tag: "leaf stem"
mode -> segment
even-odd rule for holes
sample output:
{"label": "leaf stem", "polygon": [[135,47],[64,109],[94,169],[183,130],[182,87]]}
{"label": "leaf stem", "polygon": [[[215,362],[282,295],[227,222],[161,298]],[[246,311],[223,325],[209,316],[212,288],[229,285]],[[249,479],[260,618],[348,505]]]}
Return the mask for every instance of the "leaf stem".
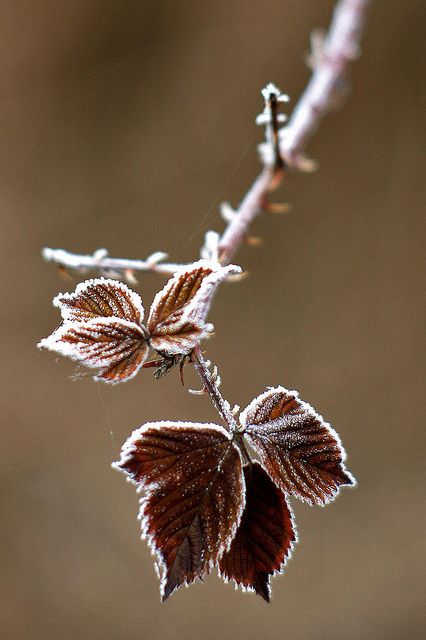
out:
{"label": "leaf stem", "polygon": [[216,380],[211,373],[203,356],[199,347],[196,347],[191,355],[191,361],[203,384],[203,388],[210,397],[217,411],[225,423],[226,429],[232,434],[237,431],[238,426],[234,417],[230,409],[230,404],[223,398]]}

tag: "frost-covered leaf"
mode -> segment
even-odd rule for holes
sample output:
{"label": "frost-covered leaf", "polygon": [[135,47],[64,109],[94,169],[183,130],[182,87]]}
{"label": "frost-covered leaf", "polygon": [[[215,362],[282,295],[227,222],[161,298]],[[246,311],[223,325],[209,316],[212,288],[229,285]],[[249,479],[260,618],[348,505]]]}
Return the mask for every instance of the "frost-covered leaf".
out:
{"label": "frost-covered leaf", "polygon": [[222,267],[219,263],[215,263],[204,260],[200,260],[189,267],[179,270],[155,297],[149,313],[147,325],[152,337],[162,337],[166,335],[171,335],[175,336],[182,332],[188,334],[188,322],[191,321],[200,331],[204,330],[206,335],[212,329],[211,325],[204,328],[204,322],[218,284],[229,275],[241,272],[240,268],[233,265]]}
{"label": "frost-covered leaf", "polygon": [[[78,285],[74,293],[58,294],[53,303],[59,308],[65,325],[40,342],[39,346],[79,361],[90,367],[102,369],[97,378],[108,382],[118,382],[127,380],[135,375],[146,358],[149,344],[165,359],[188,355],[201,341],[212,333],[213,325],[206,323],[205,319],[217,285],[229,274],[239,272],[241,268],[233,266],[223,267],[217,263],[201,260],[176,273],[156,296],[150,310],[147,329],[142,323],[144,312],[140,296],[123,283],[104,278],[88,280]],[[107,358],[109,365],[102,364]]]}
{"label": "frost-covered leaf", "polygon": [[38,346],[68,357],[89,367],[99,369],[98,378],[113,383],[124,381],[134,376],[142,365],[148,354],[148,347],[145,330],[133,322],[113,317],[90,320],[86,322],[68,322],[61,326],[48,337],[42,340]]}
{"label": "frost-covered leaf", "polygon": [[207,572],[229,546],[239,523],[244,504],[245,489],[240,455],[229,435],[223,428],[213,424],[160,422],[146,424],[134,432],[123,447],[120,461],[113,465],[125,473],[146,493],[141,502],[140,514],[143,533],[156,553],[161,573],[161,592],[163,600],[182,584],[189,584]]}
{"label": "frost-covered leaf", "polygon": [[179,320],[172,318],[169,326],[167,319],[162,323],[160,328],[160,332],[153,335],[150,340],[151,346],[157,351],[168,356],[172,356],[180,354],[183,355],[190,353],[199,343],[203,339],[209,336],[213,330],[213,325],[209,323],[204,323],[195,319],[192,319],[187,316],[183,315]]}
{"label": "frost-covered leaf", "polygon": [[87,280],[77,285],[74,293],[59,294],[53,301],[54,305],[58,307],[64,320],[69,321],[85,321],[96,318],[105,317],[115,317],[139,324],[143,321],[144,311],[140,296],[124,284],[111,279],[99,278]]}
{"label": "frost-covered leaf", "polygon": [[286,560],[290,555],[293,544],[296,540],[292,515],[284,494],[272,481],[258,462],[244,468],[246,488],[246,505],[235,537],[228,552],[223,555],[219,563],[220,574],[227,580],[233,580],[245,590],[254,591],[268,602],[270,598],[270,576],[281,571]]}
{"label": "frost-covered leaf", "polygon": [[289,391],[282,387],[270,389],[253,400],[240,416],[241,423],[245,428],[245,436],[260,456],[262,463],[275,483],[284,491],[296,496],[309,504],[324,504],[335,498],[341,486],[355,484],[354,479],[344,466],[345,453],[337,434],[310,405],[300,400],[296,391]]}

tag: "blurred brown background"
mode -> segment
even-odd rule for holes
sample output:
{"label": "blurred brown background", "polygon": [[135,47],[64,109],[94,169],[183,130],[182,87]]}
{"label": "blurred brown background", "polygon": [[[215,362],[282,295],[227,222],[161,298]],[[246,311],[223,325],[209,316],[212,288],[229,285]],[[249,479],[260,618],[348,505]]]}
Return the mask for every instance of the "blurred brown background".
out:
{"label": "blurred brown background", "polygon": [[[35,349],[36,342],[58,324],[58,314],[50,304],[54,294],[74,287],[40,259],[41,246],[88,252],[105,245],[114,256],[142,257],[160,248],[181,262],[195,258],[206,228],[222,228],[217,205],[224,198],[236,205],[257,171],[255,115],[262,109],[259,88],[273,80],[296,100],[310,75],[303,62],[311,27],[328,25],[333,2],[309,0],[237,0],[164,2],[83,0],[7,1],[0,2],[0,60],[2,267],[1,491],[2,495],[0,636],[5,639],[158,640],[401,639],[422,637],[424,537],[424,446],[422,358],[422,235],[420,137],[420,64],[423,44],[421,0],[373,2],[360,60],[353,67],[353,92],[345,107],[325,120],[308,150],[322,165],[316,175],[290,175],[277,198],[293,203],[290,216],[262,216],[253,229],[265,239],[263,248],[243,248],[237,259],[251,274],[249,280],[222,288],[211,315],[218,333],[207,346],[209,357],[220,366],[225,396],[243,406],[269,384],[296,388],[339,430],[359,485],[323,510],[293,502],[301,540],[284,576],[274,579],[271,606],[253,595],[238,593],[215,576],[174,595],[164,606],[159,604],[158,585],[148,547],[139,541],[136,492],[110,466],[131,429],[150,419],[217,419],[207,399],[184,394],[173,373],[157,384],[148,371],[118,389],[95,383],[88,376],[72,382],[74,364]],[[143,274],[138,288],[147,306],[163,279]]]}

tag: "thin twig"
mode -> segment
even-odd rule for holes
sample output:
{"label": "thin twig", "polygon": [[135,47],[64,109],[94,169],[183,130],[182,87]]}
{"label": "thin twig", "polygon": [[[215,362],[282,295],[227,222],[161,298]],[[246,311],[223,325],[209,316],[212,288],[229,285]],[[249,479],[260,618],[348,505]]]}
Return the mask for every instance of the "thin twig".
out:
{"label": "thin twig", "polygon": [[237,424],[231,411],[229,403],[223,398],[216,380],[212,375],[202,355],[200,348],[198,347],[191,353],[191,360],[197,373],[201,380],[205,391],[210,397],[218,412],[225,423],[227,429],[230,433],[234,433],[237,429]]}
{"label": "thin twig", "polygon": [[[171,275],[184,265],[176,263],[167,263],[149,258],[145,260],[118,258],[110,258],[105,250],[98,250],[92,255],[85,255],[73,253],[62,249],[43,248],[42,255],[45,260],[72,270],[76,270],[80,272],[91,271],[97,271],[103,274],[119,276],[126,272],[151,272],[163,275]],[[167,257],[167,253],[157,252],[162,257]]]}
{"label": "thin twig", "polygon": [[309,82],[297,105],[293,111],[288,123],[280,132],[280,149],[286,164],[293,167],[303,169],[305,164],[303,153],[309,139],[316,130],[322,118],[328,110],[338,103],[342,91],[347,88],[346,77],[349,62],[357,58],[360,52],[359,44],[367,10],[370,0],[340,0],[335,8],[330,28],[326,36],[319,35],[317,31],[313,33],[310,63],[313,73]]}
{"label": "thin twig", "polygon": [[248,234],[248,230],[255,217],[261,213],[266,204],[265,200],[272,186],[274,177],[277,173],[274,167],[270,166],[266,166],[259,175],[245,196],[236,212],[234,217],[228,225],[219,241],[219,254],[221,264],[225,265],[229,263]]}

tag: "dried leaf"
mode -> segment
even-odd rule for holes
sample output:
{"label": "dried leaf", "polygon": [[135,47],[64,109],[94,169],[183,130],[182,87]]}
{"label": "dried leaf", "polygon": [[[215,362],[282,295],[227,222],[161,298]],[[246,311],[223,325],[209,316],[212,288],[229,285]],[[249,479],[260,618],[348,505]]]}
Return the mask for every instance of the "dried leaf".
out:
{"label": "dried leaf", "polygon": [[218,263],[201,260],[188,267],[178,271],[155,297],[150,310],[147,325],[152,336],[162,336],[166,334],[177,335],[180,329],[188,320],[197,321],[197,325],[201,328],[208,312],[215,291],[219,283],[231,274],[240,272],[240,268],[234,265],[223,267]]}
{"label": "dried leaf", "polygon": [[[148,320],[149,330],[142,324],[144,312],[140,296],[122,283],[104,278],[88,280],[78,285],[74,293],[59,294],[53,302],[59,308],[66,327],[60,328],[37,345],[79,361],[92,368],[102,368],[97,378],[109,382],[118,382],[128,380],[136,374],[146,358],[149,343],[166,361],[189,354],[201,341],[212,333],[214,326],[204,321],[217,285],[229,274],[239,272],[239,266],[223,267],[219,264],[201,260],[190,267],[183,269],[170,279],[162,291],[155,297]],[[96,321],[102,322],[98,325],[87,325]],[[102,320],[112,321],[103,324]]]}
{"label": "dried leaf", "polygon": [[293,544],[296,540],[292,515],[283,493],[272,481],[259,463],[255,462],[244,468],[246,487],[246,505],[235,537],[228,552],[223,555],[219,564],[220,574],[227,580],[231,579],[245,590],[254,591],[268,602],[270,598],[270,576],[281,571],[286,560],[290,555]]}
{"label": "dried leaf", "polygon": [[151,337],[150,342],[151,346],[157,351],[169,357],[180,354],[185,355],[191,352],[199,343],[203,339],[209,336],[213,331],[213,325],[209,323],[193,320],[184,315],[178,320],[172,318],[169,326],[168,319],[160,325],[160,332]]}
{"label": "dried leaf", "polygon": [[58,307],[64,320],[69,321],[85,321],[96,318],[105,317],[115,317],[139,324],[143,321],[144,311],[140,296],[122,283],[109,279],[99,278],[88,280],[78,284],[74,293],[59,294],[53,301],[54,305]]}
{"label": "dried leaf", "polygon": [[108,382],[116,383],[132,378],[142,365],[148,354],[148,346],[144,329],[133,322],[113,317],[90,320],[86,322],[65,323],[49,336],[41,341],[38,346],[52,351],[83,363],[89,367],[99,369],[98,378]]}
{"label": "dried leaf", "polygon": [[254,449],[259,453],[262,463],[272,479],[282,490],[291,494],[310,504],[324,504],[334,499],[342,485],[355,485],[355,480],[344,467],[345,452],[336,433],[310,405],[300,400],[296,391],[289,391],[282,387],[272,388],[253,400],[240,416],[241,423],[245,428],[245,436]]}
{"label": "dried leaf", "polygon": [[[229,433],[219,426],[211,424],[160,422],[147,424],[135,431],[123,447],[120,461],[114,465],[129,476],[145,494],[141,502],[142,531],[156,554],[161,572],[161,592],[164,600],[179,586],[202,578],[215,563],[225,580],[231,579],[245,590],[254,590],[268,602],[270,597],[270,577],[282,570],[296,539],[291,511],[286,500],[286,491],[311,504],[324,504],[334,498],[341,485],[355,483],[343,465],[344,453],[337,435],[310,406],[299,399],[296,392],[277,387],[272,388],[253,400],[240,416],[242,428]],[[245,437],[259,454],[262,463],[250,460],[242,472],[242,458],[251,459],[242,442]]]}
{"label": "dried leaf", "polygon": [[189,584],[207,572],[229,546],[238,526],[244,505],[245,489],[240,455],[227,432],[217,425],[209,424],[159,422],[146,424],[134,432],[123,447],[120,461],[112,465],[129,475],[130,479],[146,492],[141,502],[141,517],[143,536],[148,539],[157,556],[161,572],[161,592],[163,600],[182,584]]}

